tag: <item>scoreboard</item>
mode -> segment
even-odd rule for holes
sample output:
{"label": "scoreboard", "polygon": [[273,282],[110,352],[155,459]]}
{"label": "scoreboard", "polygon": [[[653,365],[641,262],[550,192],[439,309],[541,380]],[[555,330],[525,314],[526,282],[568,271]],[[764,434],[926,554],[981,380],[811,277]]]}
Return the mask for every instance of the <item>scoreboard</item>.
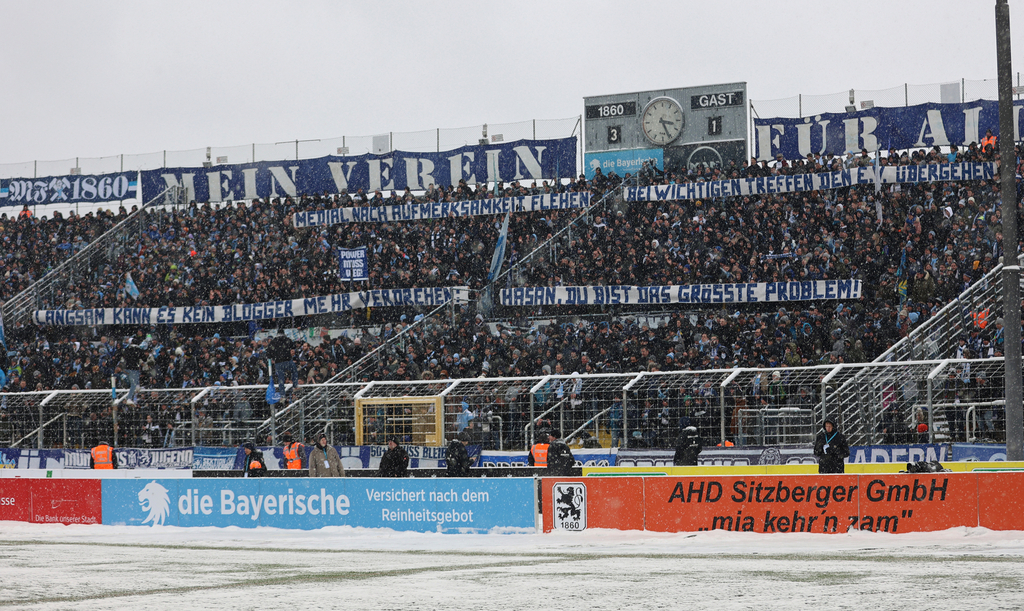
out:
{"label": "scoreboard", "polygon": [[747,100],[746,82],[585,97],[585,168],[588,179],[593,177],[595,168],[600,167],[605,174],[615,171],[620,177],[627,173],[635,174],[644,161],[651,161],[661,169],[699,166],[727,167],[731,161],[739,165],[746,157],[748,137]]}

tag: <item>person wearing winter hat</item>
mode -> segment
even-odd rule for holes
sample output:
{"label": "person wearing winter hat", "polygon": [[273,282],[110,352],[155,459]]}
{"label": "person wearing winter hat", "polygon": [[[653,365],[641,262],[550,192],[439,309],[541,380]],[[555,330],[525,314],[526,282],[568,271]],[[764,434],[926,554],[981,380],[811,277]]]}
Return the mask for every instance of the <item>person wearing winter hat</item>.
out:
{"label": "person wearing winter hat", "polygon": [[545,473],[546,476],[570,476],[575,465],[575,459],[569,447],[560,437],[560,433],[556,428],[548,433],[547,467]]}
{"label": "person wearing winter hat", "polygon": [[294,441],[290,432],[285,432],[281,437],[283,445],[283,453],[285,460],[285,468],[289,470],[301,470],[303,467],[303,462],[306,457],[305,445]]}
{"label": "person wearing winter hat", "polygon": [[381,477],[406,477],[408,468],[409,458],[407,452],[400,446],[398,435],[390,435],[387,441],[389,448],[381,458],[378,474]]}
{"label": "person wearing winter hat", "polygon": [[322,432],[316,438],[316,442],[309,455],[309,477],[345,477],[345,473],[341,459],[336,450],[333,446],[329,445],[326,434]]}
{"label": "person wearing winter hat", "polygon": [[252,442],[247,442],[243,444],[244,458],[243,477],[260,477],[264,476],[267,470],[263,454],[260,450],[256,449]]}
{"label": "person wearing winter hat", "polygon": [[466,477],[470,475],[470,468],[474,459],[471,459],[466,448],[472,440],[472,435],[462,431],[454,440],[453,438],[446,451],[446,468],[448,477]]}
{"label": "person wearing winter hat", "polygon": [[845,460],[849,457],[850,449],[844,434],[839,431],[834,420],[830,418],[826,418],[823,423],[822,429],[817,435],[814,445],[814,455],[819,461],[819,474],[845,473]]}
{"label": "person wearing winter hat", "polygon": [[696,427],[692,426],[684,428],[678,438],[673,461],[673,466],[696,466],[698,462],[698,457],[703,447]]}

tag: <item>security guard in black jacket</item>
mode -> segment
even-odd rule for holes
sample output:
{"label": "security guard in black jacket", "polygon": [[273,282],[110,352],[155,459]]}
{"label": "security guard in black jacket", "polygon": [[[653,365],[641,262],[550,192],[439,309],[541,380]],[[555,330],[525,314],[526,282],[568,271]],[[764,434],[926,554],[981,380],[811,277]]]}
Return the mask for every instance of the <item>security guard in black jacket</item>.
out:
{"label": "security guard in black jacket", "polygon": [[568,476],[572,474],[572,470],[575,465],[575,459],[570,449],[566,443],[560,439],[558,430],[553,430],[549,432],[549,443],[547,453],[547,467],[545,473],[546,476]]}
{"label": "security guard in black jacket", "polygon": [[399,444],[400,440],[398,436],[392,436],[388,438],[388,446],[389,448],[381,458],[378,474],[379,477],[406,477],[409,460],[408,454]]}
{"label": "security guard in black jacket", "polygon": [[465,433],[460,433],[457,439],[453,439],[446,451],[446,467],[448,477],[465,477],[469,476],[472,462],[468,454],[467,447],[470,440],[470,435]]}
{"label": "security guard in black jacket", "polygon": [[693,426],[689,426],[684,429],[678,440],[675,450],[673,466],[696,466],[698,462],[698,457],[702,449],[702,443],[698,434],[697,428]]}

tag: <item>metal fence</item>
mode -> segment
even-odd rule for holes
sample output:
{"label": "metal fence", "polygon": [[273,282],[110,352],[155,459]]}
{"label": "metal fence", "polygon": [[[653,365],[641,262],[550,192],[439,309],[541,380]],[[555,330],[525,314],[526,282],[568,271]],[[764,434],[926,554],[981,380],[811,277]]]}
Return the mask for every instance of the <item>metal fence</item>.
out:
{"label": "metal fence", "polygon": [[[963,78],[958,81],[920,85],[905,84],[885,89],[875,90],[852,89],[847,91],[820,95],[799,94],[791,97],[769,100],[751,100],[751,105],[756,117],[806,117],[824,113],[844,113],[846,106],[852,105],[862,110],[872,106],[889,107],[911,106],[926,103],[960,103],[981,99],[998,100],[997,79],[972,80]],[[1021,85],[1021,72],[1016,73],[1016,84],[1018,92]],[[1021,95],[1017,93],[1016,98],[1020,99]]]}
{"label": "metal fence", "polygon": [[523,139],[541,139],[564,138],[574,133],[579,128],[580,116],[561,119],[535,119],[526,121],[455,128],[441,128],[412,132],[394,132],[365,136],[344,136],[320,139],[299,139],[273,143],[215,146],[179,151],[161,151],[144,154],[124,154],[101,157],[68,159],[0,164],[0,177],[33,177],[70,174],[73,168],[78,168],[82,174],[93,174],[174,167],[202,167],[205,162],[228,163],[234,164],[291,159],[307,159],[333,155],[359,155],[394,150],[436,152],[477,144],[482,138],[492,142],[507,142]]}
{"label": "metal fence", "polygon": [[1003,359],[997,358],[868,363],[773,369],[742,369],[506,378],[362,382],[298,386],[288,404],[267,405],[265,386],[140,390],[136,405],[105,390],[0,393],[0,447],[89,447],[102,440],[134,447],[232,446],[248,440],[271,444],[285,431],[302,440],[324,431],[333,444],[355,443],[356,400],[439,396],[443,410],[443,434],[445,441],[466,430],[486,449],[527,449],[538,429],[557,429],[569,442],[586,446],[657,448],[673,447],[682,428],[696,426],[707,446],[727,441],[738,445],[810,445],[824,416],[834,417],[853,445],[868,444],[965,441],[1004,442],[1005,426]]}
{"label": "metal fence", "polygon": [[[1002,293],[1004,268],[1002,262],[988,273],[951,301],[923,324],[913,329],[903,338],[874,360],[875,362],[956,357],[963,349],[976,350],[971,346],[962,346],[960,340],[968,340],[973,331],[984,331],[986,326],[993,325],[1003,314],[1003,298]],[[1018,260],[1018,265],[1024,264],[1024,254]]]}

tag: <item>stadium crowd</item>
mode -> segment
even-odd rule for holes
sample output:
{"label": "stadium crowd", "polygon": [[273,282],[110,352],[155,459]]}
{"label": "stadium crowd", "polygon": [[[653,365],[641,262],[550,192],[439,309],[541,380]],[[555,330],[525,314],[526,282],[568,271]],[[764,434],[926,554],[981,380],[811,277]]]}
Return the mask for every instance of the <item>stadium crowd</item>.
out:
{"label": "stadium crowd", "polygon": [[[491,251],[483,252],[497,240],[500,218],[484,216],[376,224],[355,223],[299,230],[292,225],[293,212],[336,207],[390,205],[414,199],[411,193],[382,198],[379,191],[369,198],[362,193],[276,199],[220,205],[191,203],[186,209],[152,213],[148,229],[140,236],[137,247],[98,272],[92,281],[62,288],[42,303],[48,309],[62,308],[206,305],[252,303],[372,289],[465,285],[480,289],[486,279]],[[511,245],[513,259],[538,246],[576,215],[576,210],[555,210],[542,213],[514,215],[508,231],[517,238]],[[368,246],[369,282],[350,282],[340,276],[334,253],[338,247]],[[431,188],[419,200],[458,201],[494,197],[494,191],[460,185],[453,189]],[[554,190],[546,183],[529,189],[516,182],[498,190],[503,195],[543,194]],[[561,191],[590,191],[594,185],[574,180],[557,188]],[[126,291],[125,280],[129,272],[140,294],[134,298]]]}
{"label": "stadium crowd", "polygon": [[[646,325],[627,310],[498,307],[494,319],[511,322],[496,325],[465,307],[453,318],[430,319],[406,329],[418,314],[412,310],[379,308],[374,314],[379,333],[298,343],[296,362],[302,384],[327,380],[394,335],[402,338],[359,374],[362,379],[400,380],[741,367],[778,367],[871,360],[993,268],[1001,254],[999,191],[994,180],[869,187],[694,201],[625,204],[609,199],[586,225],[556,245],[557,257],[537,256],[521,265],[513,276],[516,285],[651,285],[857,278],[864,282],[864,298],[851,303],[809,302],[725,310],[647,312],[660,324]],[[202,204],[156,214],[134,252],[124,254],[90,282],[66,286],[46,307],[160,306],[246,303],[378,288],[453,285],[483,286],[501,220],[496,217],[467,217],[385,224],[352,224],[297,230],[290,223],[293,211],[357,205],[389,205],[416,198],[412,193],[383,195],[379,192],[218,205]],[[265,384],[266,343],[254,335],[223,338],[196,325],[132,330],[146,357],[138,364],[142,389]],[[9,364],[7,391],[110,387],[110,379],[127,371],[123,337],[92,337],[81,329],[26,326],[7,330],[17,354]],[[4,297],[9,297],[128,214],[121,212],[45,219],[0,217],[0,235],[17,246],[4,252]],[[638,175],[641,185],[735,177],[826,171],[873,162],[865,150],[858,156],[752,163],[736,167],[657,170],[647,166]],[[569,210],[513,215],[509,233],[513,264],[579,215]],[[368,245],[370,281],[352,284],[340,278],[334,248]],[[594,180],[528,187],[514,183],[499,191],[504,195],[537,194],[551,189],[609,191],[621,185],[619,177],[598,175]],[[879,163],[940,163],[990,159],[972,146],[963,151],[892,153]],[[999,320],[969,337],[955,356],[988,356],[1000,354]],[[465,200],[493,196],[492,192],[463,185],[429,190],[419,200]],[[141,294],[133,299],[123,287],[130,272]],[[169,415],[147,413],[166,434]],[[84,421],[103,420],[103,412],[82,416]]]}
{"label": "stadium crowd", "polygon": [[27,205],[22,210],[9,216],[6,212],[0,215],[0,301],[5,301],[22,291],[64,261],[85,248],[88,244],[114,226],[128,217],[129,212],[122,206],[116,214],[108,210],[101,210],[95,213],[91,212],[81,216],[72,211],[65,216],[60,212],[54,212],[52,218],[37,218]]}

